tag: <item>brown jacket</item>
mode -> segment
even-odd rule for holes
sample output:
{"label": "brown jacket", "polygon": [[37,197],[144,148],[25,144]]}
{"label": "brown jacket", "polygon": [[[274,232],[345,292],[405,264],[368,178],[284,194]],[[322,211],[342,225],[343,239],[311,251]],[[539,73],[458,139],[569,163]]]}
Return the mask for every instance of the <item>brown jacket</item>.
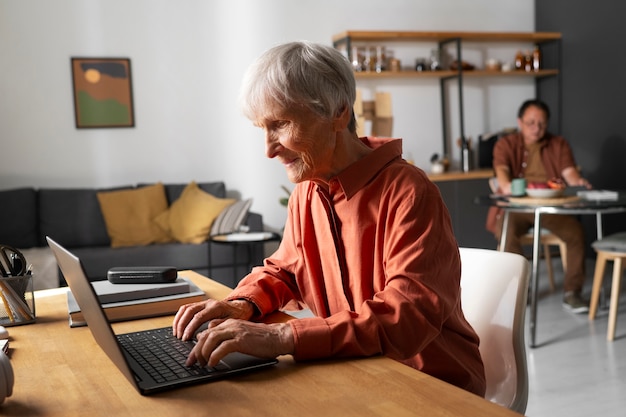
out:
{"label": "brown jacket", "polygon": [[[556,178],[563,179],[562,174],[563,170],[569,167],[575,167],[576,165],[571,148],[567,141],[561,136],[557,136],[547,133],[545,137],[540,141],[541,147],[541,157],[547,177],[545,180]],[[493,167],[505,165],[510,168],[512,178],[523,178],[524,176],[526,153],[524,142],[521,133],[517,132],[503,137],[496,142],[493,153]],[[491,207],[487,216],[486,229],[496,235],[496,230],[497,220],[502,210],[496,207]]]}

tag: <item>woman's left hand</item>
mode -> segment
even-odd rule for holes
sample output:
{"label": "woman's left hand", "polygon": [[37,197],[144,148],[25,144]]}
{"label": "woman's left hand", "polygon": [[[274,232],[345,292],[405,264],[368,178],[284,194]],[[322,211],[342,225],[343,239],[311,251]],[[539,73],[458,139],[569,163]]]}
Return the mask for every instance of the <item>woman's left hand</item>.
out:
{"label": "woman's left hand", "polygon": [[285,354],[292,354],[294,350],[294,341],[293,332],[289,323],[265,324],[236,319],[228,319],[224,320],[216,319],[211,321],[208,328],[197,335],[197,342],[186,361],[186,365],[190,366],[194,364],[216,366],[223,357],[232,352],[239,352],[263,358],[272,358]]}

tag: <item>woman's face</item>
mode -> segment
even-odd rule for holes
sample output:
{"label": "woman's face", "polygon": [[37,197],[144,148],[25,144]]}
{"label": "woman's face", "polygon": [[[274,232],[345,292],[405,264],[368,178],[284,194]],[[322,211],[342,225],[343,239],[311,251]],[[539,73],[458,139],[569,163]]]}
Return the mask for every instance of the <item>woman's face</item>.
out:
{"label": "woman's face", "polygon": [[310,180],[319,180],[325,182],[333,175],[332,168],[333,156],[336,140],[336,133],[333,121],[324,118],[303,106],[284,108],[275,105],[255,123],[265,131],[266,153],[267,158],[276,158],[285,166],[289,180],[294,183]]}
{"label": "woman's face", "polygon": [[526,144],[532,144],[538,142],[545,135],[547,127],[547,122],[548,122],[546,113],[540,108],[536,106],[529,106],[523,114],[521,118],[518,118],[518,126]]}

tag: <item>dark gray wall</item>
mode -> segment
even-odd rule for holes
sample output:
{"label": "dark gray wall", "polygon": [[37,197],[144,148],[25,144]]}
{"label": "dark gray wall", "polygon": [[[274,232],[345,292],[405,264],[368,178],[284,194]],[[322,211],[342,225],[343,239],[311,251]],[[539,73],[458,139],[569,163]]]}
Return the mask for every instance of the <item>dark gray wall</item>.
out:
{"label": "dark gray wall", "polygon": [[[553,103],[555,82],[539,89],[539,95],[549,102],[555,115],[561,114],[561,132],[572,145],[577,162],[582,168],[584,176],[597,188],[626,190],[626,2],[611,0],[535,0],[536,31],[562,32],[561,108]],[[604,216],[604,234],[626,230],[626,214]],[[596,234],[592,218],[583,219],[589,240]]]}

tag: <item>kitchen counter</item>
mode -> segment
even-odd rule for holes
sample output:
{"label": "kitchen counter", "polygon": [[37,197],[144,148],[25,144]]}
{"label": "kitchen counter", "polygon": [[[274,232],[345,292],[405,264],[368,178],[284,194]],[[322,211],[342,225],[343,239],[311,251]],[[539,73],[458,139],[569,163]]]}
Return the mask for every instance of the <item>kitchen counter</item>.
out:
{"label": "kitchen counter", "polygon": [[427,173],[430,180],[434,182],[448,181],[461,180],[488,179],[494,176],[494,173],[492,169],[478,169],[476,170],[471,170],[467,172],[457,171],[450,171],[439,174]]}

